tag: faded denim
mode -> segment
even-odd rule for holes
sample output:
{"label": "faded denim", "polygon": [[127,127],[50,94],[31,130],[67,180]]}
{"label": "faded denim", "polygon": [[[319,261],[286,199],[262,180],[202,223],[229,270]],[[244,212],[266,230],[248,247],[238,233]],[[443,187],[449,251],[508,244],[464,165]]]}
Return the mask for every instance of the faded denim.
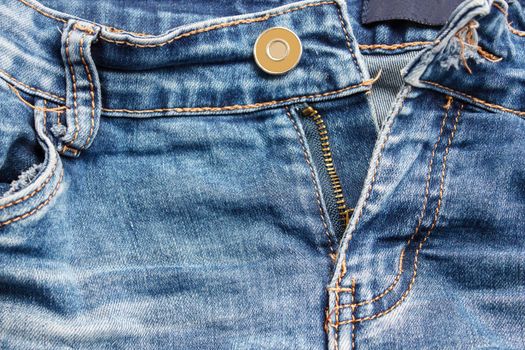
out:
{"label": "faded denim", "polygon": [[[151,2],[35,0],[0,0],[0,349],[524,349],[525,340],[525,12],[520,1],[467,0],[458,6],[443,28],[400,22],[361,25],[361,1],[313,0]],[[272,27],[286,27],[299,36],[304,51],[298,65],[285,75],[267,75],[253,62],[253,44],[261,32]]]}

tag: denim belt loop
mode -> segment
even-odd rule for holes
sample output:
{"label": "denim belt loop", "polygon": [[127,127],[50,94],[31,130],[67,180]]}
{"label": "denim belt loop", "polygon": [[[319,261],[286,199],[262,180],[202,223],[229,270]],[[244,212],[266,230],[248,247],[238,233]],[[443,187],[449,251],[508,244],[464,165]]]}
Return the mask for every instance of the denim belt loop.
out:
{"label": "denim belt loop", "polygon": [[62,55],[66,76],[66,130],[59,142],[59,150],[62,154],[75,157],[79,155],[81,150],[86,149],[90,146],[94,139],[98,129],[101,110],[101,100],[100,83],[96,67],[91,56],[91,46],[98,38],[100,28],[92,24],[72,19],[66,23],[62,36]]}

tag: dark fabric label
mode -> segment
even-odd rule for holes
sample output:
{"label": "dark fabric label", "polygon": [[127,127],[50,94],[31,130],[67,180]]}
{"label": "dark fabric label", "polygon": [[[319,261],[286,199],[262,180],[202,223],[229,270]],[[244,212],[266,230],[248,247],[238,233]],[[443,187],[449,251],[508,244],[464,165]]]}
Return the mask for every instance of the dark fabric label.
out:
{"label": "dark fabric label", "polygon": [[363,0],[362,17],[362,23],[365,24],[384,21],[397,20],[401,20],[410,21],[426,25],[435,26],[444,25],[453,11],[463,0]]}

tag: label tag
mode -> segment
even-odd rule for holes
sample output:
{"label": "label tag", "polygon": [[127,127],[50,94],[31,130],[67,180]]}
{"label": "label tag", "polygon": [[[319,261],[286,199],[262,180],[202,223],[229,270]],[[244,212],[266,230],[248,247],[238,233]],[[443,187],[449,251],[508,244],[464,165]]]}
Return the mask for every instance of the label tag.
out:
{"label": "label tag", "polygon": [[431,26],[439,26],[444,25],[454,10],[463,0],[364,0],[362,11],[362,23],[365,24],[384,21],[399,20],[409,21]]}

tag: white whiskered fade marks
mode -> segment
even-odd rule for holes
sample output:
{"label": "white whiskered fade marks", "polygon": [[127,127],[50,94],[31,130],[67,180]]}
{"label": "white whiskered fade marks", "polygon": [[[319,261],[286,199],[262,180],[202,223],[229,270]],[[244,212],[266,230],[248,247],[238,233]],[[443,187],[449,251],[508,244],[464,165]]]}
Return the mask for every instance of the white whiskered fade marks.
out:
{"label": "white whiskered fade marks", "polygon": [[4,193],[3,196],[6,197],[15,193],[23,189],[32,183],[33,181],[44,168],[44,163],[40,163],[34,165],[22,172],[16,180],[12,181],[9,190]]}

